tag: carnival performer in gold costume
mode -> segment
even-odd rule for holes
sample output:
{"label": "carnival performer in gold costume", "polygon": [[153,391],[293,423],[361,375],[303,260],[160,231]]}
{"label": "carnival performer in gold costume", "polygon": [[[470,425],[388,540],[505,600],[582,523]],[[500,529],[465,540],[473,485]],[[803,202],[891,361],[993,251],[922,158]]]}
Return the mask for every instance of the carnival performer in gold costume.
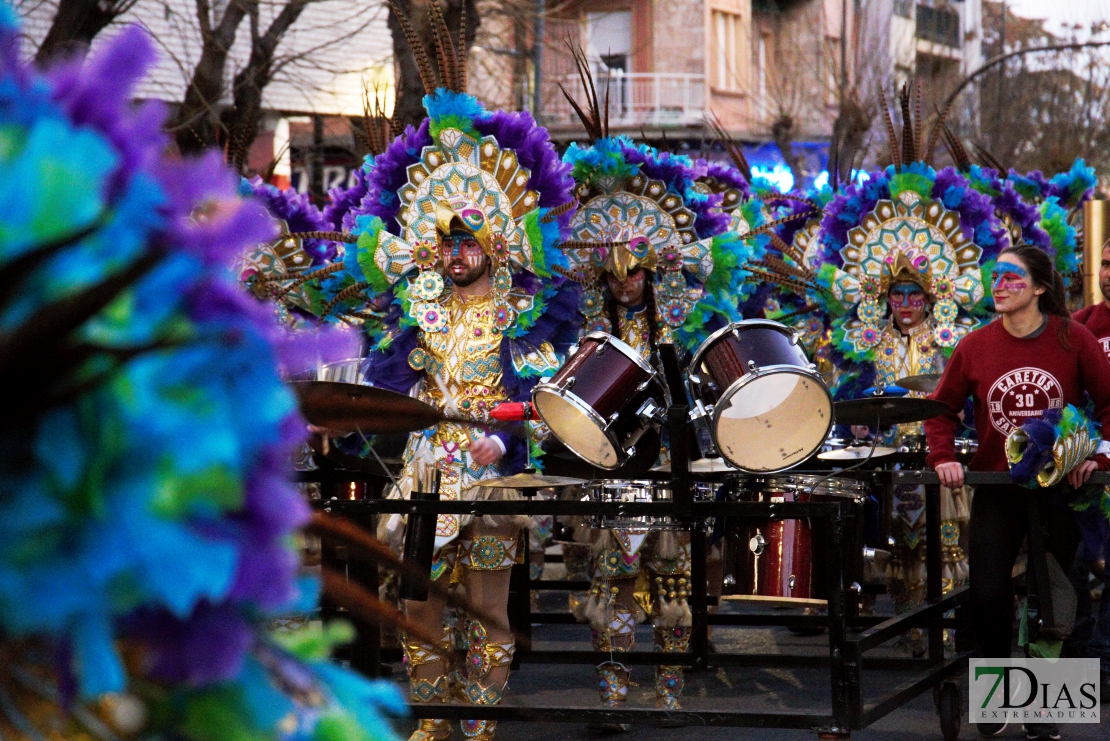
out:
{"label": "carnival performer in gold costume", "polygon": [[[895,385],[901,377],[940,373],[957,341],[978,325],[987,312],[980,267],[1006,244],[1004,231],[987,198],[953,167],[938,172],[928,165],[944,123],[936,124],[926,140],[919,110],[915,120],[911,111],[909,87],[902,89],[903,135],[899,144],[892,121],[886,119],[893,165],[843,189],[827,206],[818,236],[818,260],[811,272],[816,287],[809,300],[826,307],[833,319],[831,339],[837,361],[836,399],[857,398],[870,389],[880,390]],[[888,590],[899,613],[918,605],[925,597],[925,499],[924,486],[895,486],[892,507],[892,562]],[[941,487],[941,528],[944,592],[968,583],[964,528],[969,517],[970,491]],[[921,425],[903,425],[889,431],[875,431],[887,444],[923,446]],[[925,651],[919,635],[910,635],[913,653]],[[868,435],[868,429],[853,428],[857,436]]]}
{"label": "carnival performer in gold costume", "polygon": [[[584,330],[610,332],[658,367],[658,348],[665,343],[674,344],[680,356],[693,351],[710,332],[740,318],[735,309],[744,283],[740,268],[751,255],[751,248],[728,228],[731,217],[716,210],[720,197],[686,201],[700,171],[691,160],[608,135],[583,58],[579,61],[590,102],[580,115],[593,140],[583,147],[572,143],[563,160],[573,166],[580,205],[570,224],[570,238],[563,246],[572,267],[571,277],[583,285]],[[579,527],[576,538],[591,542],[595,553],[591,589],[586,600],[579,604],[578,617],[591,625],[595,650],[613,653],[613,658],[596,667],[601,701],[612,708],[627,700],[630,671],[617,656],[633,648],[635,625],[650,614],[656,648],[664,652],[686,652],[692,620],[687,598],[691,590],[706,586],[690,584],[690,532],[677,530],[642,530]],[[656,706],[677,710],[684,684],[683,667],[662,665],[655,672]],[[650,589],[638,594],[637,583],[642,567],[650,578]],[[665,445],[659,462],[666,462]]]}
{"label": "carnival performer in gold costume", "polygon": [[[488,478],[513,474],[537,462],[540,425],[492,426],[491,410],[501,402],[527,400],[535,383],[557,370],[580,325],[577,286],[550,271],[567,261],[557,247],[573,207],[573,181],[545,132],[527,113],[489,112],[465,91],[465,51],[456,47],[435,3],[428,6],[437,57],[435,64],[422,53],[416,55],[426,91],[427,120],[416,130],[409,128],[375,158],[366,175],[367,192],[344,221],[352,225],[344,252],[314,274],[312,295],[325,316],[361,302],[388,309],[370,331],[365,382],[415,396],[442,411],[449,420],[412,434],[404,452],[402,473],[390,496],[408,497],[412,491],[427,491],[438,480],[441,501],[519,498],[519,492],[480,486]],[[437,517],[431,577],[445,586],[458,583],[482,615],[461,614],[449,625],[445,602],[433,593],[426,601],[406,600],[408,618],[423,626],[444,625],[442,642],[431,644],[404,635],[403,642],[413,703],[463,702],[481,706],[501,702],[515,647],[507,616],[509,569],[523,559],[525,516],[465,516],[446,514]],[[424,719],[410,741],[443,741],[453,734],[448,720]],[[465,738],[490,741],[497,724],[483,719],[461,722]],[[383,529],[398,546],[405,528],[397,515]],[[413,48],[426,49],[405,18],[401,24]]]}

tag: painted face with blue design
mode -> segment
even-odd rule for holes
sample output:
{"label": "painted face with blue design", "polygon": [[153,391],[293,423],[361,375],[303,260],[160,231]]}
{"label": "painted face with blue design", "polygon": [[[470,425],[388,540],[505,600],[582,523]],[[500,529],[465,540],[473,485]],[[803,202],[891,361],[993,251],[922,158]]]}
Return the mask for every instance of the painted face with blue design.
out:
{"label": "painted face with blue design", "polygon": [[925,320],[927,314],[928,302],[927,296],[921,286],[911,281],[902,281],[891,286],[888,292],[888,301],[896,327],[902,331],[906,332],[922,324]]}
{"label": "painted face with blue design", "polygon": [[452,229],[451,233],[440,238],[440,254],[446,275],[456,286],[465,287],[471,285],[485,274],[489,270],[490,261],[477,239],[471,232],[463,229]]}
{"label": "painted face with blue design", "polygon": [[998,260],[992,269],[991,278],[991,288],[996,310],[1000,313],[1006,313],[1019,309],[1036,298],[1033,293],[1031,280],[1027,269],[1022,260],[1015,255],[1004,253]]}

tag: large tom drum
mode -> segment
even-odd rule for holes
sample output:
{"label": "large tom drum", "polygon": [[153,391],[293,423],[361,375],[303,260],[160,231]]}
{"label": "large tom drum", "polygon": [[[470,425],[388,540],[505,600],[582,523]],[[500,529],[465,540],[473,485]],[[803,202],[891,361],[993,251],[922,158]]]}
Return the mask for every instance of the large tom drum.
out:
{"label": "large tom drum", "polygon": [[[778,601],[827,599],[827,566],[838,562],[843,556],[831,551],[833,544],[826,542],[822,533],[812,527],[809,519],[777,519],[755,520],[744,519],[729,535],[737,554],[734,564],[737,594],[760,599]],[[808,475],[786,475],[782,476],[736,476],[724,485],[725,497],[736,501],[769,503],[790,502],[844,502],[854,510],[853,526],[845,535],[850,544],[849,563],[845,564],[849,582],[862,580],[864,508],[869,493],[866,485],[855,480],[831,479]]]}
{"label": "large tom drum", "polygon": [[709,416],[709,427],[716,450],[740,470],[755,473],[771,473],[785,470],[803,461],[820,449],[827,438],[833,422],[832,396],[791,331],[781,324],[766,320],[749,320],[736,323],[717,331],[704,341],[694,355],[689,372],[690,391],[693,399],[704,407]]}
{"label": "large tom drum", "polygon": [[532,395],[534,408],[556,437],[580,458],[599,468],[613,470],[630,460],[635,453],[635,444],[652,425],[651,414],[666,408],[666,397],[656,372],[642,356],[621,340],[602,332],[591,332],[584,336],[578,349],[551,379],[537,384]]}

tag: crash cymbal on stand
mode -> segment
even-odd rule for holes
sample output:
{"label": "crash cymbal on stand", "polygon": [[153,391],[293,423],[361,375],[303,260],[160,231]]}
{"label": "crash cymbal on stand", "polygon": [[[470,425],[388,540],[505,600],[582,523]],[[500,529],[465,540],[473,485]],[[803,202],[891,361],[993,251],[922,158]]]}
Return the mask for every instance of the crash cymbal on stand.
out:
{"label": "crash cymbal on stand", "polygon": [[902,397],[885,397],[880,396],[867,398],[836,402],[834,406],[834,419],[837,424],[852,425],[874,425],[883,426],[919,422],[937,417],[949,411],[949,407],[942,402],[930,399]]}
{"label": "crash cymbal on stand", "polygon": [[547,476],[531,472],[523,472],[510,476],[487,479],[476,482],[470,488],[484,487],[489,488],[518,489],[533,489],[554,488],[585,484],[586,480],[569,477]]}
{"label": "crash cymbal on stand", "polygon": [[939,383],[941,376],[940,374],[922,374],[902,378],[895,381],[895,385],[912,391],[927,393],[931,393],[935,391]]}
{"label": "crash cymbal on stand", "polygon": [[295,381],[288,384],[298,397],[302,414],[313,425],[325,428],[332,432],[342,434],[358,431],[370,435],[412,432],[430,427],[445,418],[435,407],[404,394],[364,385],[327,381]]}

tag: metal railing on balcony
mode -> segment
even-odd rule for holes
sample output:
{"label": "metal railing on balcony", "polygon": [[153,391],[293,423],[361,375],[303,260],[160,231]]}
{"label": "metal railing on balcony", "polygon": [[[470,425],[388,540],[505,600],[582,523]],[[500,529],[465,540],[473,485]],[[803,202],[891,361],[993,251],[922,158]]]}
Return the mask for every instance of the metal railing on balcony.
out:
{"label": "metal railing on balcony", "polygon": [[[614,128],[648,126],[674,127],[701,123],[705,114],[705,76],[698,74],[660,73],[614,73],[595,75],[594,81],[600,103],[604,108],[606,92],[608,88],[610,126]],[[544,118],[547,125],[572,125],[578,122],[576,115],[559,90],[559,83],[576,96],[581,84],[576,75],[567,75],[550,80],[552,91],[544,96]]]}
{"label": "metal railing on balcony", "polygon": [[915,34],[916,38],[928,41],[953,48],[961,48],[961,27],[960,16],[958,12],[947,8],[937,8],[919,3],[916,7],[916,27]]}

